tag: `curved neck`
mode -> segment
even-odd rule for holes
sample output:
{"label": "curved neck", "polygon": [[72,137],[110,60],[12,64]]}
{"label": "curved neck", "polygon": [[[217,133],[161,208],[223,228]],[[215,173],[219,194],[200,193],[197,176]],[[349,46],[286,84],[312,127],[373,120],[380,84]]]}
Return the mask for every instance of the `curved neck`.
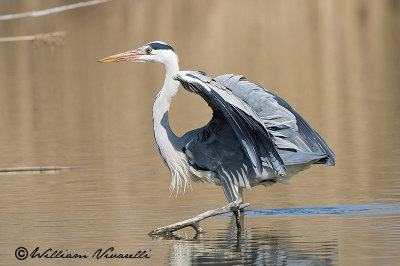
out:
{"label": "curved neck", "polygon": [[170,59],[160,63],[164,64],[166,73],[163,87],[156,98],[153,107],[153,127],[156,144],[162,158],[172,173],[171,191],[177,188],[177,192],[181,186],[185,190],[191,175],[189,171],[190,168],[185,154],[183,152],[183,141],[173,133],[169,123],[168,113],[172,99],[176,94],[180,83],[177,81],[172,79],[173,75],[179,72],[178,58],[174,52]]}
{"label": "curved neck", "polygon": [[156,142],[158,148],[161,155],[166,163],[170,167],[167,162],[169,157],[174,156],[174,152],[181,150],[179,139],[173,132],[170,126],[168,115],[169,110],[172,99],[176,94],[180,83],[177,81],[172,79],[173,75],[179,72],[179,66],[178,61],[176,56],[176,60],[168,60],[167,62],[163,63],[165,67],[165,79],[164,84],[161,90],[157,96],[154,103],[153,108],[153,123],[154,135]]}
{"label": "curved neck", "polygon": [[168,107],[169,110],[169,106],[172,99],[176,94],[178,90],[179,85],[178,81],[172,79],[173,75],[178,73],[179,71],[179,65],[177,61],[168,61],[164,63],[165,71],[165,78],[163,86],[156,99],[156,100],[160,98],[163,100],[167,101]]}

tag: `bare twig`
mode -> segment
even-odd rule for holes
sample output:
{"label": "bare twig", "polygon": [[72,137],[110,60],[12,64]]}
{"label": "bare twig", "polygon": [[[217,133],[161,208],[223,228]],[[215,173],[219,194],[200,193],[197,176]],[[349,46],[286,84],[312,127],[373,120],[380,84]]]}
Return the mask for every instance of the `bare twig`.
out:
{"label": "bare twig", "polygon": [[21,18],[32,17],[37,17],[46,15],[65,11],[78,8],[94,5],[111,1],[113,0],[90,0],[92,1],[81,2],[73,4],[61,6],[53,8],[43,10],[27,12],[13,14],[1,15],[0,17],[0,21],[4,20],[8,20]]}
{"label": "bare twig", "polygon": [[53,32],[49,33],[39,34],[35,35],[35,39],[33,41],[35,46],[36,45],[43,44],[47,46],[52,50],[53,50],[58,47],[62,46],[66,33],[64,32]]}
{"label": "bare twig", "polygon": [[33,41],[33,44],[36,46],[40,44],[43,44],[47,46],[52,50],[55,48],[62,46],[63,41],[66,34],[65,32],[61,31],[60,32],[40,33],[41,34],[31,35],[22,36],[6,37],[0,37],[0,42],[5,42],[26,41]]}
{"label": "bare twig", "polygon": [[56,48],[62,45],[66,33],[62,31],[57,32],[43,33],[42,33],[34,35],[16,36],[10,37],[0,37],[0,42],[5,42],[26,41],[32,41],[35,45],[39,44],[43,44],[46,45],[52,49]]}
{"label": "bare twig", "polygon": [[66,167],[50,166],[46,166],[44,167],[25,167],[5,168],[0,168],[0,175],[3,174],[22,173],[34,173],[51,172],[55,172],[69,170],[75,167]]}
{"label": "bare twig", "polygon": [[226,213],[239,210],[247,207],[251,204],[247,203],[243,203],[239,200],[230,203],[220,208],[212,210],[207,211],[192,218],[176,223],[170,225],[155,229],[148,233],[150,235],[156,235],[168,233],[176,231],[189,226],[193,227],[197,233],[202,233],[205,231],[199,226],[199,222],[207,218]]}

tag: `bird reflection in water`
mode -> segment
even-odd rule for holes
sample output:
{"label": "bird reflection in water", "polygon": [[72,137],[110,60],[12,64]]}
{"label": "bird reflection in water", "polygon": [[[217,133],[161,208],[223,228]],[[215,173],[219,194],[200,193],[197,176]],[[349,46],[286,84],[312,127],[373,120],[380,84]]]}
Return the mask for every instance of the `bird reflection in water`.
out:
{"label": "bird reflection in water", "polygon": [[172,246],[169,256],[169,263],[173,265],[180,265],[205,264],[210,263],[214,264],[235,265],[249,264],[256,265],[285,265],[289,264],[298,265],[332,265],[337,261],[338,249],[338,245],[337,240],[333,239],[317,242],[314,241],[310,242],[305,241],[303,237],[291,235],[287,230],[272,230],[268,228],[254,228],[248,227],[241,231],[236,230],[236,221],[233,215],[227,227],[211,234],[197,234],[191,237],[184,236],[173,234],[152,237]]}

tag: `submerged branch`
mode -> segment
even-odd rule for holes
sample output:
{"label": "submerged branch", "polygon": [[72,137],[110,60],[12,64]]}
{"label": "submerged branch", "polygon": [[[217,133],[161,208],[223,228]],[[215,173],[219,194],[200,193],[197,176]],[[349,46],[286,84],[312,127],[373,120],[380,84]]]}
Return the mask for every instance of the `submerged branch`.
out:
{"label": "submerged branch", "polygon": [[226,213],[239,210],[247,207],[251,204],[247,203],[242,203],[238,200],[216,209],[207,211],[192,218],[176,223],[170,225],[155,229],[148,233],[150,235],[156,235],[174,232],[183,228],[191,226],[195,229],[197,233],[202,233],[205,231],[199,226],[199,222],[207,218]]}
{"label": "submerged branch", "polygon": [[0,168],[0,174],[4,174],[21,173],[21,172],[28,173],[34,173],[51,172],[55,172],[69,170],[75,167],[65,167],[51,166],[47,166],[45,167],[25,167],[5,168]]}
{"label": "submerged branch", "polygon": [[95,5],[111,1],[113,0],[90,0],[92,1],[81,2],[73,4],[61,6],[53,8],[43,10],[27,12],[19,13],[14,14],[0,15],[0,21],[4,20],[8,20],[21,18],[32,17],[37,17],[46,15],[65,11],[69,10],[88,6]]}

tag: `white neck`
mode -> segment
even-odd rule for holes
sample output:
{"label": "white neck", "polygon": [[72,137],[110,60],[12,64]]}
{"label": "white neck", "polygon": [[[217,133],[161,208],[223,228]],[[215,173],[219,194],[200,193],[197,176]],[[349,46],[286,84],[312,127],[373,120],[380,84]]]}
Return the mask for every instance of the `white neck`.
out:
{"label": "white neck", "polygon": [[177,59],[175,60],[168,60],[167,62],[163,63],[165,67],[165,77],[164,84],[161,90],[157,96],[154,103],[153,108],[153,120],[154,132],[157,144],[161,147],[160,144],[165,144],[170,142],[163,141],[163,143],[158,143],[158,137],[161,137],[165,135],[160,136],[159,133],[167,133],[167,137],[171,138],[170,141],[178,139],[171,129],[169,123],[168,114],[170,106],[172,99],[176,94],[178,90],[179,85],[178,81],[172,79],[173,75],[179,72],[179,67]]}
{"label": "white neck", "polygon": [[161,156],[166,164],[172,172],[173,178],[170,189],[176,188],[179,190],[180,186],[186,187],[188,176],[187,169],[189,168],[186,157],[182,150],[183,146],[179,137],[176,136],[170,127],[168,115],[170,106],[172,99],[176,94],[180,83],[171,77],[179,72],[178,57],[174,54],[175,58],[171,56],[171,58],[162,63],[164,64],[166,73],[163,87],[156,98],[153,107],[153,127],[155,140]]}

